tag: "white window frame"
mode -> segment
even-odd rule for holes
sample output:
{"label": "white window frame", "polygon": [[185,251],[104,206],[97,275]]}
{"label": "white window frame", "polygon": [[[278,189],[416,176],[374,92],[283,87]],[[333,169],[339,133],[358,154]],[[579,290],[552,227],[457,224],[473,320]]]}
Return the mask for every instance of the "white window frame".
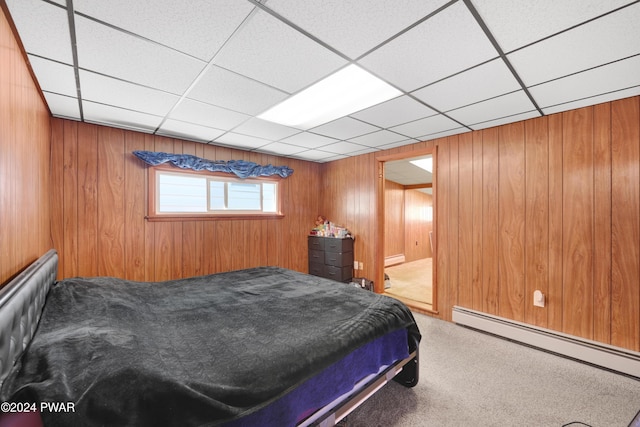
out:
{"label": "white window frame", "polygon": [[[231,218],[279,218],[284,216],[282,212],[282,177],[262,177],[241,179],[227,173],[216,173],[205,171],[177,170],[173,166],[149,166],[148,185],[148,212],[147,219],[153,221],[184,220],[205,220]],[[160,178],[163,175],[194,176],[206,178],[206,210],[199,212],[168,211],[162,212],[160,208]],[[228,193],[229,183],[237,183],[243,183],[260,184],[260,209],[228,209]],[[212,209],[210,201],[210,182],[225,182],[225,208],[217,209]],[[265,183],[275,184],[275,212],[265,212],[263,198]]]}

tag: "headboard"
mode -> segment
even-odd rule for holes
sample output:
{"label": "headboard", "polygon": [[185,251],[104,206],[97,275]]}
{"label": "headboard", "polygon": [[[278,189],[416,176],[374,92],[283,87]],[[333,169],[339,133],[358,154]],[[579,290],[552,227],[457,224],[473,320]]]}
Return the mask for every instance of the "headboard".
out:
{"label": "headboard", "polygon": [[16,361],[20,357],[35,333],[49,289],[56,279],[58,262],[58,256],[55,250],[51,249],[28,267],[0,290],[0,387]]}

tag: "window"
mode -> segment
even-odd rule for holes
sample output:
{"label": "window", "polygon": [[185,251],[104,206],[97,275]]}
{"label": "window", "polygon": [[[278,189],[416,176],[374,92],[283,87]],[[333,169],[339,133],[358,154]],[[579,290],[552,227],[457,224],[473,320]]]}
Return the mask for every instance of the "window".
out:
{"label": "window", "polygon": [[174,167],[149,167],[149,220],[188,219],[207,219],[254,216],[263,217],[277,217],[282,216],[280,209],[280,178],[255,178],[239,179],[226,174],[206,172],[176,171]]}

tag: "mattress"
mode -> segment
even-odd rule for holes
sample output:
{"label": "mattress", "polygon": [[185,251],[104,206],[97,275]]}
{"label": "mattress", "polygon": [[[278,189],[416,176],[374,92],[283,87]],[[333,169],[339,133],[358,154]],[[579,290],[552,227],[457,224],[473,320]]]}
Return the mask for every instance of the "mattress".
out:
{"label": "mattress", "polygon": [[[410,311],[399,301],[329,280],[275,267],[261,267],[245,270],[164,282],[136,282],[104,277],[67,279],[53,286],[47,298],[38,329],[27,350],[4,381],[0,396],[3,401],[73,402],[73,412],[42,412],[45,425],[131,425],[240,425],[280,402],[294,391],[355,354],[345,370],[355,372],[343,389],[365,374],[352,367],[359,365],[364,353],[357,352],[378,339],[401,336],[405,344],[397,354],[381,356],[377,369],[406,354],[408,342],[418,342],[420,335]],[[313,408],[314,404],[302,404],[295,421]],[[276,416],[272,425],[282,426],[291,423]],[[339,387],[331,387],[326,399],[331,399]],[[304,395],[294,397],[297,402],[304,401]],[[292,409],[280,411],[291,415]]]}

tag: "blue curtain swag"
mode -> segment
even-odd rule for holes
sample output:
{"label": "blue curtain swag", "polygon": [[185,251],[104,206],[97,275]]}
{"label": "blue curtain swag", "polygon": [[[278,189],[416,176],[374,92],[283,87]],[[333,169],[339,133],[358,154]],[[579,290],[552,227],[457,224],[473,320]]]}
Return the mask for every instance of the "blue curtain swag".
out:
{"label": "blue curtain swag", "polygon": [[214,161],[187,154],[174,154],[161,152],[143,151],[137,150],[132,153],[146,163],[152,166],[156,166],[167,163],[183,169],[190,169],[196,171],[203,171],[232,173],[241,178],[248,178],[263,177],[277,175],[285,179],[292,174],[293,170],[286,166],[259,165],[253,162],[241,160],[218,161]]}

